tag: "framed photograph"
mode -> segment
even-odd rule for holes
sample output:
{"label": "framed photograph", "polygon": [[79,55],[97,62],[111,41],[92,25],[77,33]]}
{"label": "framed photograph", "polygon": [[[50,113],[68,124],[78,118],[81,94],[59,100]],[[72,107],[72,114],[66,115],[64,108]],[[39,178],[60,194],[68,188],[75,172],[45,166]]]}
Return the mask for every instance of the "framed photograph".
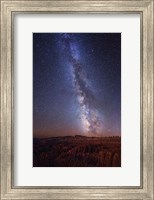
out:
{"label": "framed photograph", "polygon": [[121,165],[121,104],[121,33],[33,33],[33,167],[120,167]]}
{"label": "framed photograph", "polygon": [[127,199],[154,200],[153,179],[153,171],[154,167],[153,156],[153,49],[154,44],[153,23],[153,0],[131,1],[118,0],[114,1],[47,1],[43,0],[37,1],[32,0],[14,1],[1,0],[1,105],[1,164],[1,199],[43,199]]}

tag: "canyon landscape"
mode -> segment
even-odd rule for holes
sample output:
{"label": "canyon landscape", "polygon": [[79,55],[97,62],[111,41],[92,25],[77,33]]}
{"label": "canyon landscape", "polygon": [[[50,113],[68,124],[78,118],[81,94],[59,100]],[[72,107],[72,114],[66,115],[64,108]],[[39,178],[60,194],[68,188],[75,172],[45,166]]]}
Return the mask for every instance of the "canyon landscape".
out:
{"label": "canyon landscape", "polygon": [[38,139],[34,138],[33,143],[33,167],[121,167],[121,137],[89,137],[77,135],[75,136],[54,137],[43,139]]}

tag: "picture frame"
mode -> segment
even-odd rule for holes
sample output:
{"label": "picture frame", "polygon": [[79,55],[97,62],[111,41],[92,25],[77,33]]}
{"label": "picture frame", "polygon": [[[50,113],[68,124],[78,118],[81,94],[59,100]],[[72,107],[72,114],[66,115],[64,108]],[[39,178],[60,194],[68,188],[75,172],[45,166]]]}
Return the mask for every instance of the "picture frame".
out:
{"label": "picture frame", "polygon": [[[150,200],[154,199],[153,180],[154,179],[153,172],[154,168],[153,155],[153,126],[154,122],[153,117],[153,47],[154,46],[153,39],[153,23],[153,0],[141,0],[136,1],[132,0],[128,1],[127,0],[105,1],[102,0],[98,1],[60,1],[47,1],[43,0],[37,1],[30,0],[22,1],[14,1],[1,0],[1,85],[1,142],[1,162],[0,164],[1,170],[0,174],[1,178],[1,199],[44,199],[42,200],[49,199],[139,199]],[[45,13],[108,13],[106,14],[115,13],[136,13],[140,14],[141,30],[141,39],[140,43],[141,49],[141,78],[140,76],[141,84],[141,139],[141,156],[140,160],[141,164],[141,186],[135,186],[73,186],[42,186],[38,187],[34,186],[14,186],[13,182],[14,174],[14,144],[15,144],[13,128],[14,124],[14,107],[13,109],[14,101],[14,88],[13,75],[14,61],[13,57],[14,49],[13,42],[14,38],[13,31],[14,25],[13,21],[14,17],[18,13],[38,13],[36,14]]]}

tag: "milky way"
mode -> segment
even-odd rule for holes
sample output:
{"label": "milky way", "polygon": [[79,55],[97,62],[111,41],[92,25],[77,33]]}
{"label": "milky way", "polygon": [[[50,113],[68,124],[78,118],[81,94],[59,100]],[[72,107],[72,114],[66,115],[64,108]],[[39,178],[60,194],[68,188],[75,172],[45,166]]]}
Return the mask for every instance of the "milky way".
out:
{"label": "milky way", "polygon": [[89,136],[120,135],[121,129],[121,33],[103,33],[99,34],[87,33],[34,33],[33,36],[33,125],[34,135],[43,137],[57,135],[70,135],[81,134]]}
{"label": "milky way", "polygon": [[87,77],[84,74],[84,67],[81,62],[80,60],[79,53],[80,49],[78,49],[77,44],[77,43],[73,38],[72,34],[68,34],[66,33],[61,35],[62,39],[62,45],[63,50],[67,52],[66,56],[67,56],[71,67],[73,84],[74,84],[74,87],[77,97],[80,107],[80,113],[83,126],[85,133],[94,134],[98,134],[101,129],[102,124],[100,123],[101,121],[98,116],[97,112],[99,112],[94,108],[92,108],[92,103],[94,100],[94,95],[88,83]]}

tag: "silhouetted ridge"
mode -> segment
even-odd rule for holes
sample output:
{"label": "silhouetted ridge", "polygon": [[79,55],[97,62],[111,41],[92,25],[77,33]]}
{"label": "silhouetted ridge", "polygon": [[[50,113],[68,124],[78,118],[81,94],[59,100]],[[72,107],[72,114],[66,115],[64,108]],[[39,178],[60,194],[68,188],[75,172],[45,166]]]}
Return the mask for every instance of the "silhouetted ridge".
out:
{"label": "silhouetted ridge", "polygon": [[86,138],[86,136],[80,135],[75,135],[75,138]]}

